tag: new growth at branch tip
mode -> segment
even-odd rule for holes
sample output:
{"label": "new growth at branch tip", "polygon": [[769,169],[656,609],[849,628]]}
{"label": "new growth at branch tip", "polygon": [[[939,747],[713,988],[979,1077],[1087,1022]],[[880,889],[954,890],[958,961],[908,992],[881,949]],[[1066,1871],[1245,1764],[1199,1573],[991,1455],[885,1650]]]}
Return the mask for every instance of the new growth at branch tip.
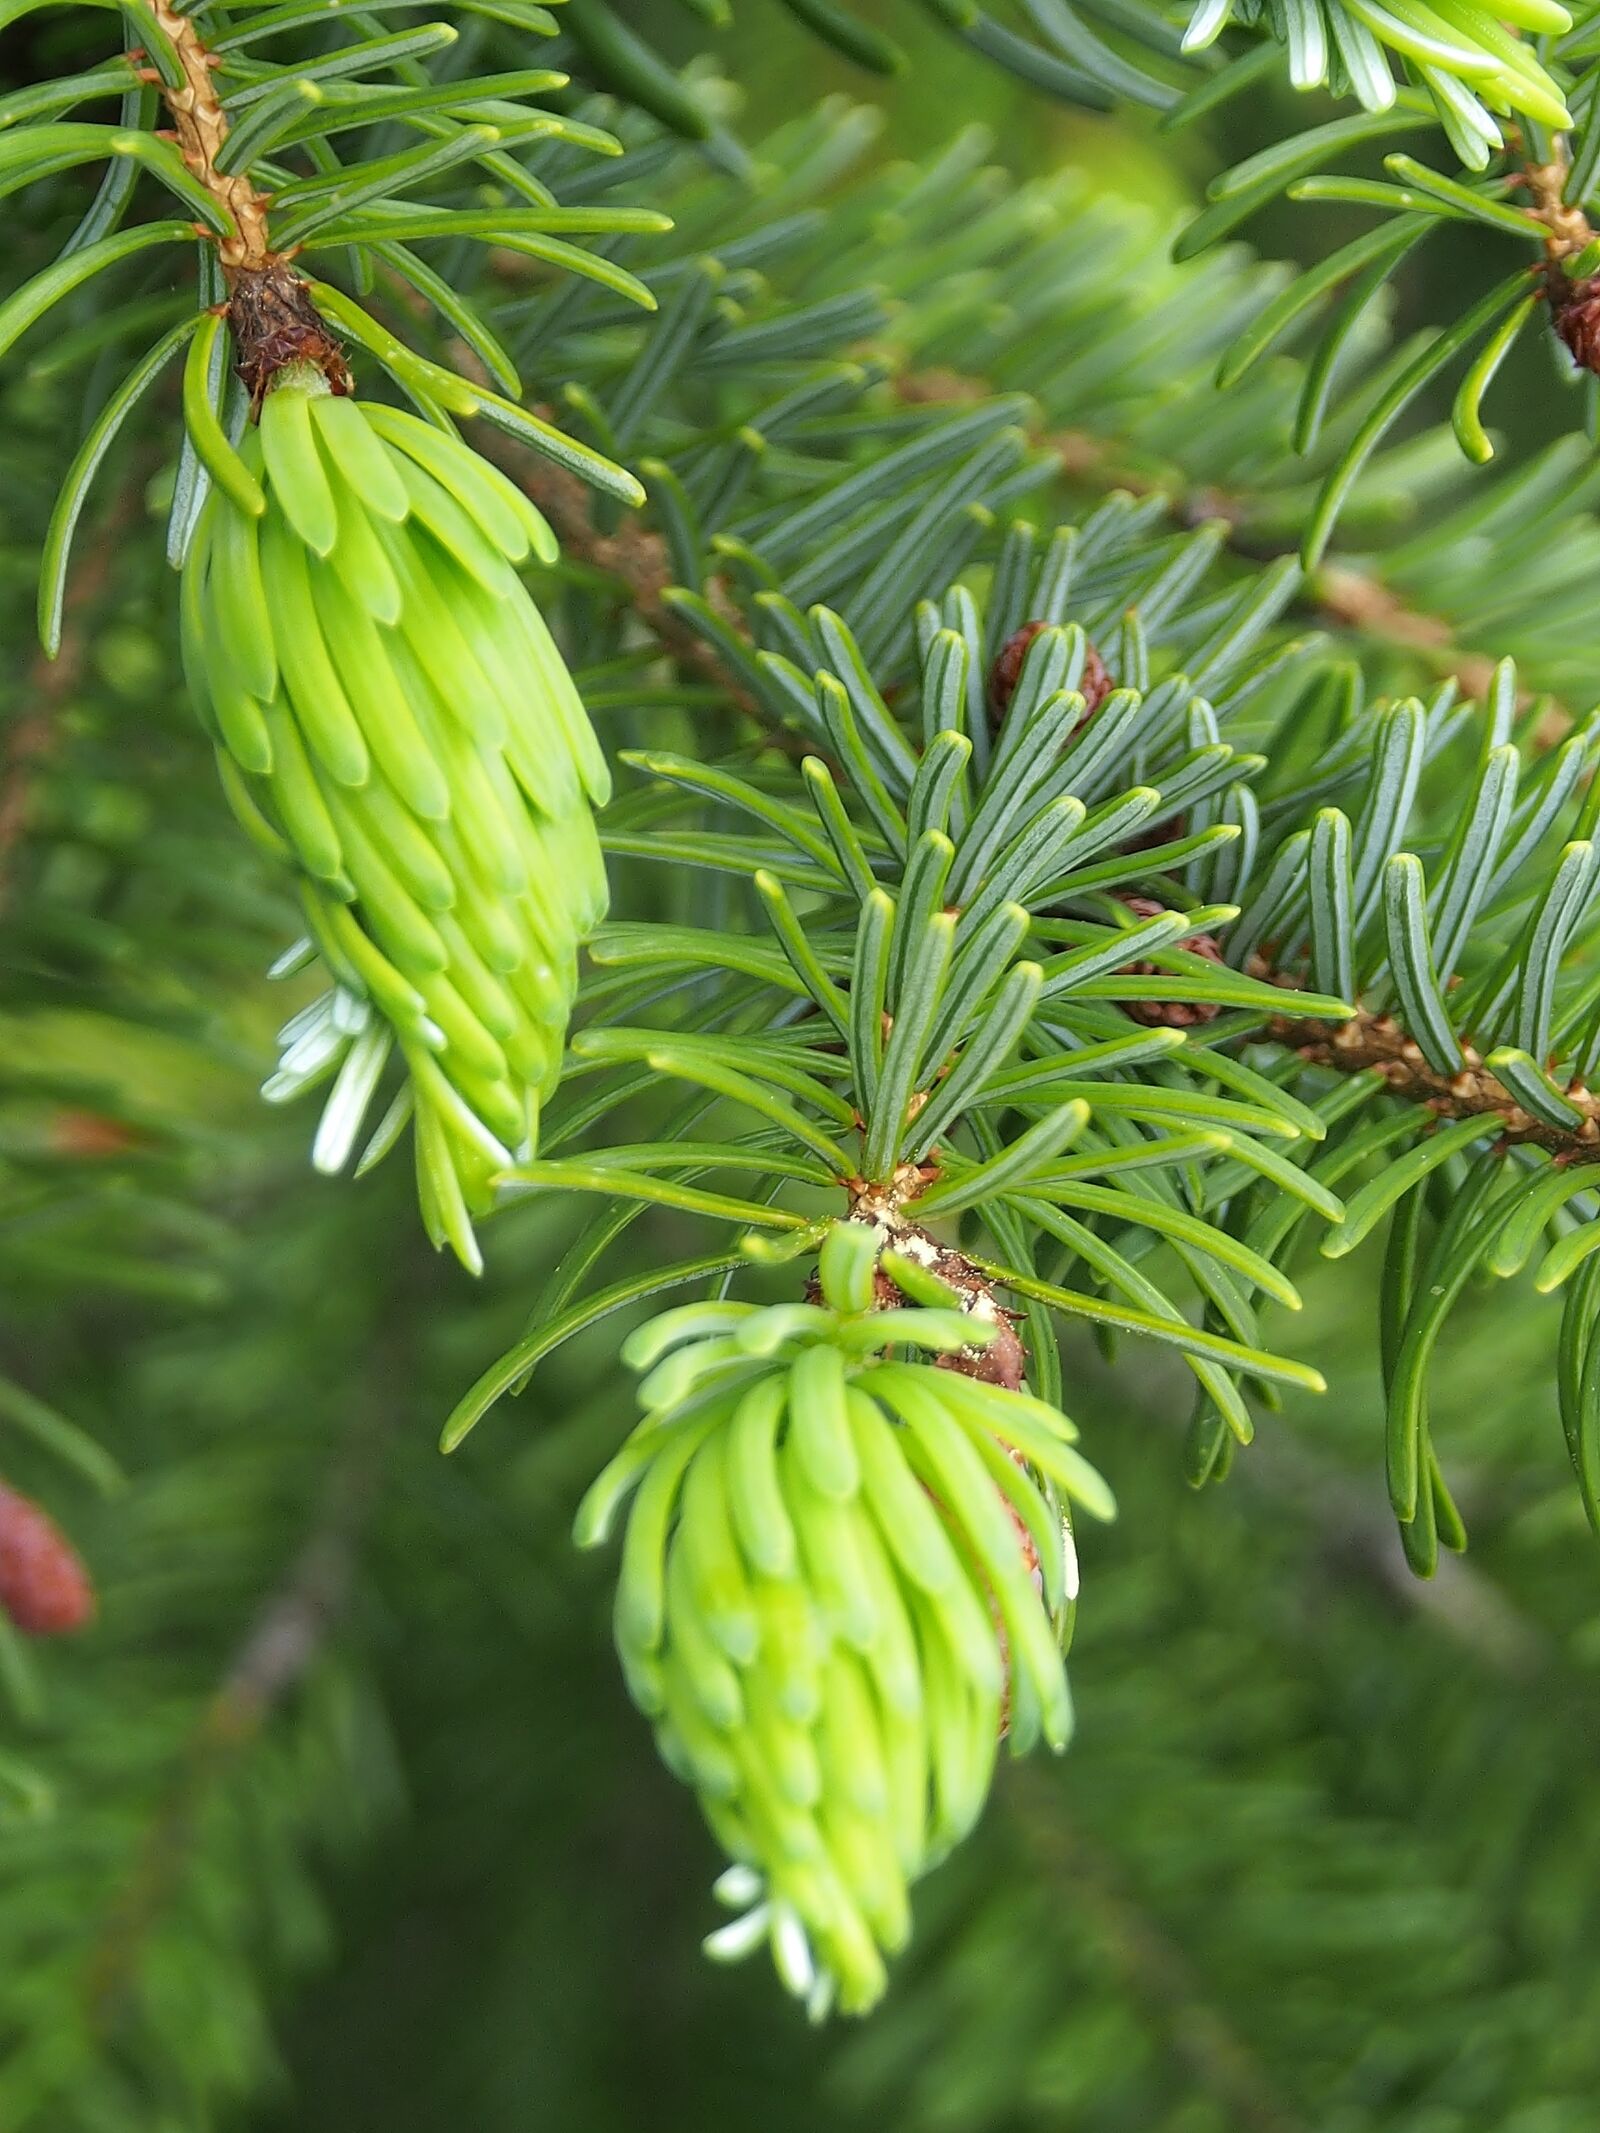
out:
{"label": "new growth at branch tip", "polygon": [[964,1837],[980,1814],[1002,1738],[1018,1756],[1040,1741],[1062,1750],[1072,1725],[1062,1659],[1079,1582],[1068,1505],[1112,1516],[1110,1491],[1074,1448],[1071,1421],[988,1360],[1014,1338],[982,1276],[907,1220],[833,1224],[805,1301],[763,1307],[731,1301],[684,1305],[639,1328],[624,1346],[645,1415],[585,1497],[576,1522],[580,1545],[599,1545],[628,1506],[614,1621],[628,1688],[732,1861],[716,1892],[739,1916],[707,1938],[708,1953],[727,1961],[767,1946],[783,1982],[819,2020],[833,2007],[862,2014],[883,1994],[888,1960],[910,1936],[910,1887]]}

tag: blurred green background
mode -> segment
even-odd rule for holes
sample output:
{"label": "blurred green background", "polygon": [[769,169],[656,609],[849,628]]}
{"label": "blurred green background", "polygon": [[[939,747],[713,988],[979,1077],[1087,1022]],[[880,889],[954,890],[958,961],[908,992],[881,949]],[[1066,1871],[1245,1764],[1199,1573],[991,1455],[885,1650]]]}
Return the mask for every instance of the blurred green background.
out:
{"label": "blurred green background", "polygon": [[[182,704],[162,697],[167,596],[157,557],[133,568],[41,802],[44,863],[10,954],[0,1151],[14,1168],[60,1120],[30,1093],[50,1070],[143,1120],[142,1173],[47,1235],[12,1223],[0,1243],[8,1306],[0,1364],[116,1449],[130,1485],[73,1513],[105,1598],[102,1628],[11,1680],[0,1748],[34,1751],[57,1789],[53,1820],[14,1804],[0,1819],[0,2130],[244,2128],[256,2133],[810,2133],[891,2127],[909,2133],[1590,2133],[1600,2072],[1594,1752],[1600,1737],[1600,1578],[1562,1449],[1549,1375],[1554,1313],[1505,1288],[1470,1294],[1454,1322],[1433,1409],[1474,1544],[1429,1587],[1408,1577],[1384,1504],[1371,1266],[1319,1270],[1292,1343],[1330,1376],[1325,1400],[1291,1399],[1222,1489],[1194,1496],[1180,1473],[1187,1379],[1144,1353],[1068,1348],[1068,1401],[1123,1507],[1116,1527],[1088,1536],[1074,1671],[1079,1737],[1063,1762],[1005,1769],[981,1833],[919,1893],[919,1936],[884,2009],[864,2026],[811,2031],[760,1966],[725,1973],[700,1956],[717,1853],[626,1700],[609,1652],[607,1561],[575,1557],[567,1537],[576,1497],[629,1419],[609,1329],[563,1352],[448,1463],[435,1450],[439,1420],[467,1381],[512,1337],[573,1216],[557,1208],[507,1214],[480,1290],[426,1253],[398,1171],[347,1191],[303,1172],[304,1116],[264,1121],[254,1097],[278,1003],[244,975],[219,986],[208,922],[256,933],[266,962],[278,914],[240,867]],[[885,4],[918,67],[881,87],[884,155],[924,154],[976,119],[1019,173],[1074,165],[1174,215],[1216,169],[1278,130],[1271,102],[1235,107],[1213,137],[1061,112]],[[761,0],[714,40],[668,0],[636,11],[678,58],[708,46],[747,91],[751,133],[860,80]],[[28,550],[50,475],[23,442],[0,518],[13,719],[25,696]],[[153,1024],[204,1013],[206,1048],[89,1020],[61,975],[79,957],[124,985]],[[261,1622],[256,1605],[324,1521],[330,1493],[361,1544],[313,1565],[301,1616]],[[1421,319],[1467,302],[1473,248],[1440,243],[1404,301]],[[265,1730],[247,1692],[326,1626],[338,1632]],[[1283,208],[1252,232],[1268,255],[1323,251],[1343,224]],[[1513,449],[1547,433],[1538,389],[1502,392]],[[52,1465],[8,1443],[8,1477],[60,1500]],[[667,1213],[639,1227],[640,1258],[693,1248]],[[185,1272],[200,1242],[227,1277]]]}

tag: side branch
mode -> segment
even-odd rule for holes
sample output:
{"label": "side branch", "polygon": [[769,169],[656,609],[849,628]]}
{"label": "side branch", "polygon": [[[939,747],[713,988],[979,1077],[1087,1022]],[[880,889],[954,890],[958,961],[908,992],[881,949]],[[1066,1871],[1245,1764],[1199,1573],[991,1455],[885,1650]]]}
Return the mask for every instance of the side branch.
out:
{"label": "side branch", "polygon": [[[1467,695],[1483,696],[1496,662],[1462,645],[1452,625],[1441,617],[1409,608],[1375,576],[1343,565],[1325,565],[1305,584],[1306,600],[1320,618],[1419,658],[1440,679],[1455,679]],[[1230,545],[1257,562],[1265,551],[1249,543],[1241,527],[1242,509],[1225,491],[1208,486],[1186,488],[1122,457],[1113,441],[1077,427],[1036,431],[1032,443],[1055,458],[1065,479],[1095,491],[1124,490],[1135,496],[1162,496],[1174,518],[1189,527],[1220,521],[1230,528]],[[908,405],[965,405],[980,402],[991,390],[982,379],[948,370],[902,372],[892,383],[897,397]],[[1552,699],[1535,735],[1541,746],[1555,746],[1574,724],[1570,710]]]}
{"label": "side branch", "polygon": [[[1529,1115],[1470,1045],[1463,1045],[1464,1069],[1452,1078],[1431,1070],[1417,1044],[1392,1017],[1365,1010],[1337,1028],[1306,1018],[1276,1017],[1263,1033],[1299,1052],[1307,1062],[1350,1072],[1381,1072],[1393,1093],[1423,1104],[1443,1118],[1479,1116],[1496,1125],[1506,1144],[1534,1143],[1564,1162],[1600,1163],[1600,1098],[1576,1082],[1565,1092],[1582,1117],[1571,1129],[1552,1126]],[[761,708],[722,663],[714,647],[685,627],[664,595],[675,581],[669,549],[661,536],[628,520],[613,534],[596,528],[590,493],[580,480],[531,453],[498,439],[494,455],[550,520],[566,552],[585,564],[614,578],[628,591],[639,619],[685,666],[725,691],[742,711],[769,724]],[[1449,641],[1447,625],[1407,614],[1395,604],[1381,619],[1361,605],[1348,573],[1338,574],[1338,596],[1349,604],[1342,619],[1386,633],[1415,650],[1444,650]],[[1488,662],[1458,651],[1452,668],[1473,694],[1483,694],[1492,671]],[[1537,738],[1553,745],[1571,721],[1553,704]],[[718,608],[731,627],[743,633],[742,619],[725,599]],[[966,382],[941,377],[938,397]]]}
{"label": "side branch", "polygon": [[1296,1051],[1308,1063],[1351,1073],[1369,1071],[1381,1074],[1393,1093],[1420,1102],[1443,1119],[1482,1118],[1486,1125],[1496,1125],[1505,1144],[1534,1144],[1566,1163],[1600,1162],[1600,1099],[1576,1081],[1564,1093],[1582,1118],[1571,1128],[1553,1126],[1533,1117],[1484,1065],[1480,1053],[1464,1043],[1462,1071],[1453,1076],[1442,1075],[1428,1065],[1419,1047],[1390,1015],[1361,1010],[1353,1019],[1335,1027],[1309,1019],[1280,1017],[1268,1025],[1266,1035]]}

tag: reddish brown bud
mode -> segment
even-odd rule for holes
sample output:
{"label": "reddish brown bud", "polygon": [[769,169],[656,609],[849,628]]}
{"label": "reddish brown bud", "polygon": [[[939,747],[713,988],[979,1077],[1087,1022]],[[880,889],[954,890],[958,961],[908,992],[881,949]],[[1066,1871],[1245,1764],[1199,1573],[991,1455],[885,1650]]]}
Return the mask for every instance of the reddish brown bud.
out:
{"label": "reddish brown bud", "polygon": [[[1029,649],[1041,633],[1052,625],[1042,620],[1031,620],[1018,629],[1006,642],[994,661],[989,678],[988,701],[992,728],[998,729],[1015,695]],[[1084,700],[1085,711],[1073,728],[1073,735],[1082,730],[1116,685],[1094,645],[1087,644],[1077,688]]]}
{"label": "reddish brown bud", "polygon": [[1546,271],[1546,286],[1555,331],[1582,368],[1600,375],[1600,275],[1575,280],[1567,276],[1558,264],[1553,263]]}
{"label": "reddish brown bud", "polygon": [[83,1562],[54,1521],[31,1500],[0,1482],[0,1607],[21,1633],[39,1638],[78,1631],[93,1618],[96,1606],[93,1586]]}
{"label": "reddish brown bud", "polygon": [[[1214,1002],[1165,1000],[1135,1000],[1118,1003],[1129,1017],[1145,1027],[1188,1028],[1211,1021],[1221,1010]],[[1118,898],[1132,914],[1140,919],[1161,916],[1168,907],[1153,898],[1123,892]],[[1224,959],[1216,937],[1201,932],[1182,942],[1186,951],[1221,965]],[[1118,974],[1154,978],[1160,975],[1157,965],[1147,961],[1135,961]]]}
{"label": "reddish brown bud", "polygon": [[63,1106],[52,1115],[48,1130],[48,1142],[52,1153],[76,1159],[101,1159],[129,1152],[140,1145],[139,1135],[121,1121],[87,1109]]}

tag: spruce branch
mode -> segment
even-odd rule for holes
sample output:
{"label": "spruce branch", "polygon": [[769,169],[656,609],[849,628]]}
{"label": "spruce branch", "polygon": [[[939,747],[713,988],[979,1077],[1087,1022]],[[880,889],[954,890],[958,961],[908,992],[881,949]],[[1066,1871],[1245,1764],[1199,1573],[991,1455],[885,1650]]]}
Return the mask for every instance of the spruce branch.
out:
{"label": "spruce branch", "polygon": [[268,216],[272,196],[256,187],[245,168],[229,172],[219,166],[232,126],[214,85],[219,59],[203,42],[192,18],[163,0],[151,0],[156,24],[170,41],[181,73],[180,83],[168,82],[154,66],[139,68],[140,78],[160,90],[183,165],[218,205],[222,228],[213,230],[197,224],[197,235],[214,246],[228,300],[221,308],[232,335],[236,368],[250,395],[251,413],[258,418],[265,395],[278,374],[298,362],[314,365],[337,394],[352,390],[341,344],[320,315],[303,276],[289,266],[299,246],[278,253],[271,245]]}
{"label": "spruce branch", "polygon": [[[1053,422],[1029,414],[1028,331],[988,298],[950,333],[994,332],[994,373],[907,369],[810,365],[831,343],[871,351],[874,264],[914,278],[920,240],[871,197],[839,285],[766,312],[765,277],[686,248],[649,289],[623,262],[648,213],[587,207],[554,228],[607,231],[616,246],[579,262],[549,245],[511,308],[608,451],[663,472],[665,534],[609,518],[583,489],[584,450],[491,392],[512,358],[462,285],[411,259],[458,344],[450,371],[412,354],[335,287],[308,288],[268,244],[266,193],[223,197],[224,116],[191,26],[162,12],[184,79],[164,87],[184,172],[218,208],[214,244],[261,429],[226,435],[216,315],[196,333],[190,432],[221,492],[196,510],[184,616],[196,697],[214,714],[234,806],[262,849],[293,865],[333,987],[287,1026],[275,1096],[333,1081],[316,1161],[345,1162],[397,1038],[405,1074],[362,1162],[393,1144],[417,1104],[420,1196],[430,1232],[476,1263],[470,1216],[522,1195],[600,1196],[561,1304],[496,1379],[502,1390],[561,1338],[671,1287],[698,1298],[629,1343],[647,1421],[597,1484],[596,1527],[653,1466],[624,1580],[630,1683],[747,1875],[730,1953],[767,1930],[789,1983],[865,2006],[905,1928],[901,1889],[976,1813],[999,1731],[1066,1738],[1058,1636],[1067,1578],[1046,1481],[1106,1505],[1068,1443],[1054,1324],[1074,1317],[1177,1350],[1200,1390],[1198,1481],[1253,1430],[1247,1398],[1318,1373],[1261,1345],[1266,1305],[1298,1306],[1288,1250],[1399,1138],[1346,1130],[1353,1073],[1462,1128],[1440,1155],[1512,1192],[1530,1180],[1546,1230],[1569,1220],[1551,1165],[1491,1165],[1497,1140],[1588,1164],[1600,1126],[1580,1077],[1571,1129],[1535,1115],[1470,1046],[1452,1075],[1448,978],[1474,925],[1505,953],[1475,1002],[1483,1027],[1515,1027],[1528,1103],[1548,1062],[1587,1056],[1591,1004],[1565,958],[1586,912],[1579,760],[1529,766],[1512,714],[1525,695],[1384,583],[1305,582],[1251,545],[1249,481],[1152,477],[1117,374]],[[909,1663],[962,1633],[935,1828],[915,1771],[887,1848],[809,1663],[840,1626],[777,1519],[750,1605],[815,1608],[817,1637],[753,1636],[720,1502],[769,1514],[780,1410],[797,1513],[847,1505],[873,1547],[921,1519],[929,1537],[904,1599],[927,1619]],[[585,1029],[562,1057],[579,953],[605,898],[589,816],[607,773],[541,617],[519,608],[521,564],[564,593],[555,546],[449,426],[491,408],[517,442],[499,454],[568,548],[587,657],[629,671],[642,633],[806,761],[627,756],[653,782],[612,814],[612,852],[674,870],[648,921],[596,934]],[[332,1504],[216,1688],[114,1931],[95,2003],[114,2007],[175,1880],[210,1780],[311,1666],[348,1583],[359,1515]],[[1449,699],[1377,705],[1279,624],[1344,600],[1341,619],[1482,690],[1496,777],[1468,863],[1418,782],[1432,763],[1449,784],[1473,715]],[[835,1281],[765,1310],[729,1298],[739,1247],[578,1293],[638,1206],[762,1232],[772,1254],[833,1249]],[[1448,1284],[1412,1254],[1388,1311],[1404,1337],[1390,1482],[1417,1569],[1459,1537],[1419,1392]],[[404,242],[544,234],[538,208],[328,209],[344,165],[284,185],[285,209],[393,282]],[[1149,1998],[1183,2004],[1199,2077],[1246,2125],[1287,2126],[1178,1963],[1126,1931]],[[330,317],[361,341],[435,425],[344,399]],[[852,1395],[882,1400],[895,1432],[877,1512],[860,1486]],[[1017,509],[1059,478],[1100,498],[1081,526],[1045,535]],[[509,903],[584,892],[533,957],[502,929]],[[1227,943],[1254,924],[1305,987],[1294,1012]],[[836,1847],[847,1901],[795,1870],[795,1807]],[[897,1322],[851,1239],[869,1220],[904,1264]],[[549,332],[542,277],[556,263],[593,279]],[[1465,1279],[1456,1221],[1407,1233]],[[660,302],[667,332],[631,343],[623,302]],[[508,185],[521,166],[486,140],[454,140]],[[1591,1499],[1594,1425],[1579,1415],[1568,1436]],[[1180,398],[1190,351],[1151,378],[1151,397]],[[1580,828],[1554,869],[1540,843],[1574,813]],[[524,200],[546,197],[554,156],[522,170]],[[665,1083],[694,1087],[689,1117],[658,1108]],[[1593,1379],[1569,1341],[1563,1400]],[[834,1659],[846,1699],[868,1636]],[[816,1188],[858,1217],[826,1232]],[[1070,340],[1050,317],[1033,326],[1052,359]],[[819,1808],[810,1755],[834,1764]],[[1224,540],[1249,567],[1210,571]],[[920,1339],[932,1364],[886,1354]]]}

